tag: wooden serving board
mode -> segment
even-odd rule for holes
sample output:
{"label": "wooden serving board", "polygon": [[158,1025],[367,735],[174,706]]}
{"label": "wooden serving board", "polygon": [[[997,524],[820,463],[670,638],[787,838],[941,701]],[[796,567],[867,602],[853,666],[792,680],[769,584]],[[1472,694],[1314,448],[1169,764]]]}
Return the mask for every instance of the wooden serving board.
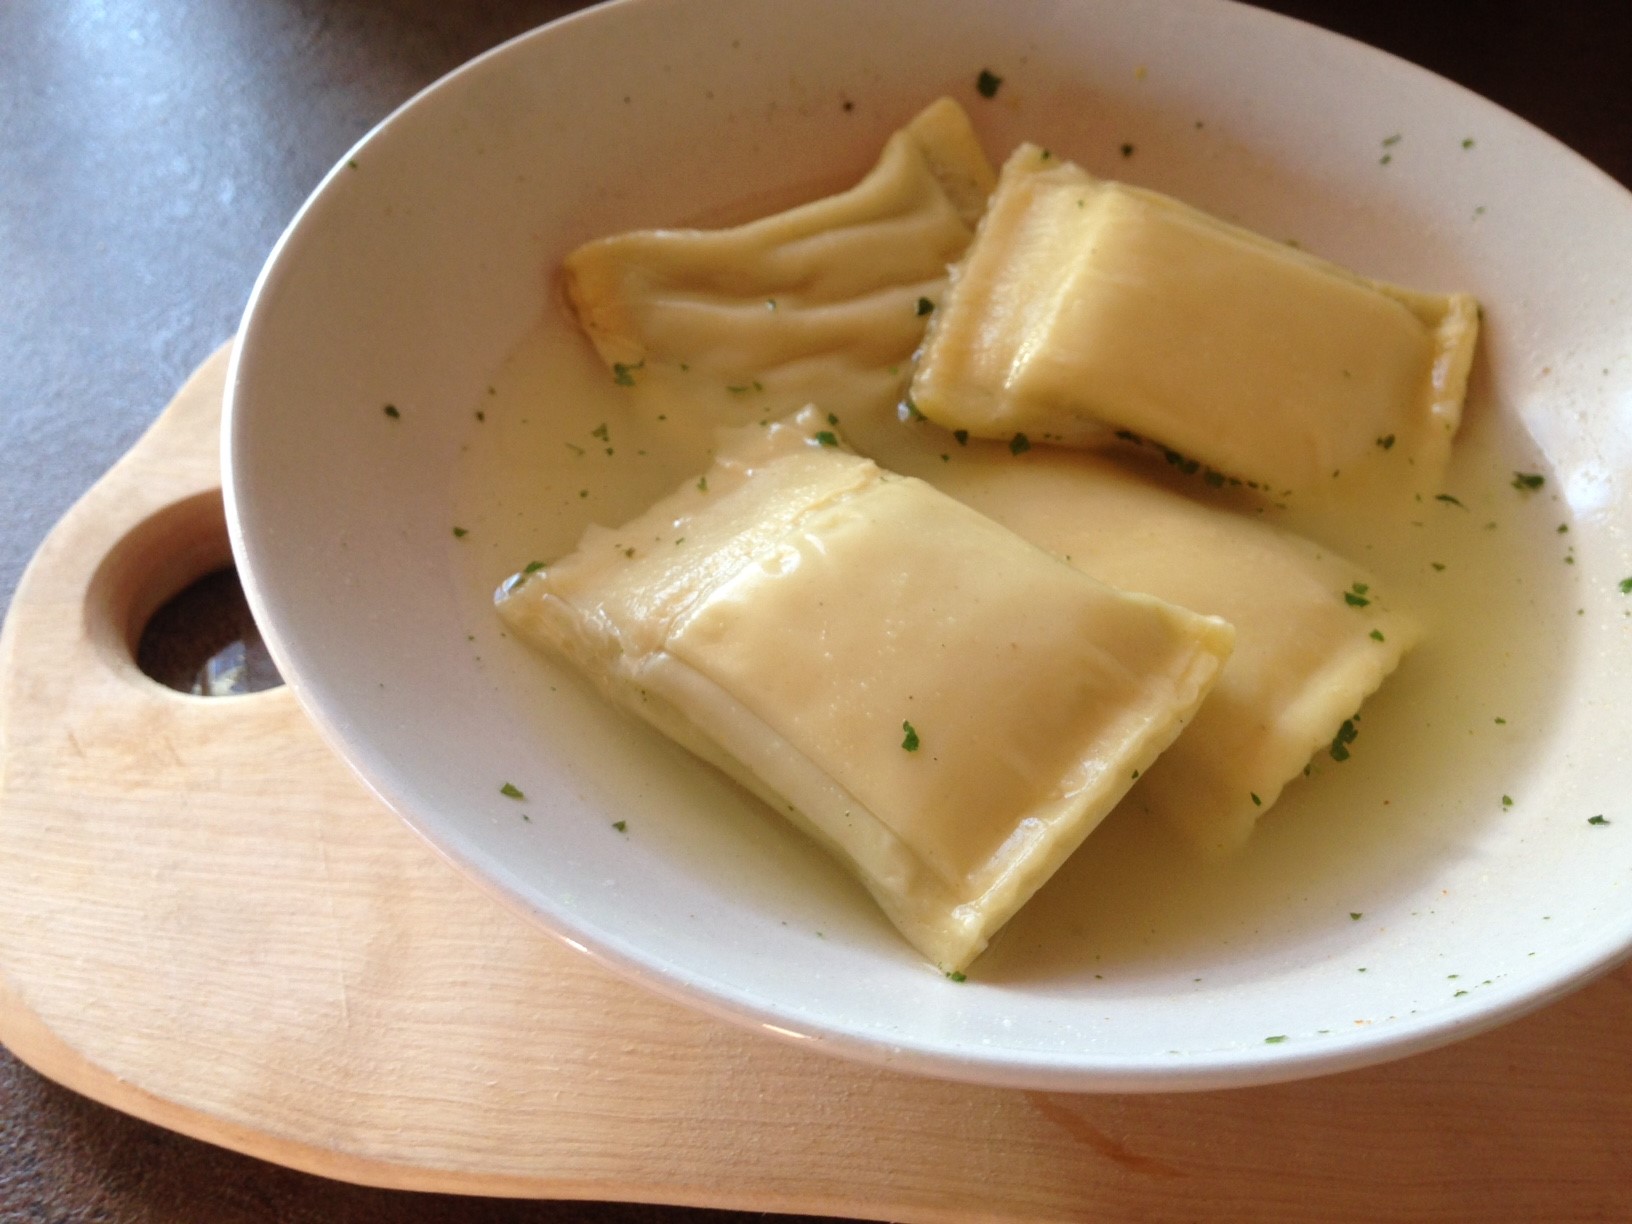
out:
{"label": "wooden serving board", "polygon": [[429,851],[329,752],[285,688],[239,698],[192,698],[159,686],[135,668],[132,644],[154,607],[229,558],[217,473],[225,349],[206,362],[140,443],[56,527],[25,574],[0,643],[0,1040],[39,1071],[94,1099],[196,1137],[305,1170],[370,1184],[495,1195],[617,1199],[901,1219],[1548,1220],[1632,1218],[1632,969],[1624,967],[1540,1013],[1468,1042],[1381,1068],[1277,1087],[1181,1096],[1069,1096],[984,1089],[882,1072],[719,1023],[630,986],[500,907]]}

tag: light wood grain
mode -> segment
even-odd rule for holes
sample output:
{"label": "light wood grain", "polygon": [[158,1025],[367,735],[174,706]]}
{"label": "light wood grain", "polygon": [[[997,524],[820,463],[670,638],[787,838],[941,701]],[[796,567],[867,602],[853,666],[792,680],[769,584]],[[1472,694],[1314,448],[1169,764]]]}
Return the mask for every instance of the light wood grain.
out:
{"label": "light wood grain", "polygon": [[56,528],[25,575],[0,643],[0,1040],[42,1073],[112,1106],[206,1140],[327,1176],[392,1186],[486,1194],[607,1198],[916,1220],[1551,1220],[1632,1218],[1632,971],[1625,967],[1538,1014],[1493,1033],[1401,1063],[1299,1084],[1192,1096],[1088,1097],[989,1090],[893,1075],[723,1025],[630,986],[501,909],[416,840],[325,748],[286,689],[230,700],[190,698],[154,685],[135,668],[130,644],[157,603],[227,558],[216,465],[224,351],[195,376],[145,438]]}

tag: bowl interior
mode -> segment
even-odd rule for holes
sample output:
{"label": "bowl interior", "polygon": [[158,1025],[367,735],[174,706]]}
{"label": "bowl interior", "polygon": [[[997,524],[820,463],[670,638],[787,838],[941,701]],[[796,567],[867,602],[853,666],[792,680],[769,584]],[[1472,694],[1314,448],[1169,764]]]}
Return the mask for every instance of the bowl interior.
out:
{"label": "bowl interior", "polygon": [[[247,310],[230,381],[224,450],[229,516],[244,585],[278,663],[320,726],[378,793],[446,855],[558,934],[655,987],[736,1020],[896,1066],[994,1083],[1063,1089],[1178,1089],[1260,1082],[1352,1066],[1446,1041],[1550,998],[1632,949],[1632,809],[1625,808],[1626,718],[1632,711],[1632,535],[1632,358],[1625,341],[1624,270],[1632,260],[1632,206],[1618,186],[1547,137],[1471,94],[1388,56],[1288,20],[1226,3],[844,0],[814,6],[626,0],[537,31],[475,61],[393,115],[330,174],[275,249]],[[492,559],[453,537],[487,410],[562,420],[573,406],[551,400],[552,367],[590,360],[562,317],[551,275],[564,252],[593,235],[749,211],[756,202],[807,197],[860,176],[891,129],[942,93],[964,102],[994,159],[1030,138],[1105,174],[1152,186],[1385,279],[1476,292],[1488,311],[1459,472],[1505,549],[1368,711],[1374,751],[1274,812],[1241,862],[1207,866],[1114,823],[1103,831],[1116,872],[1079,855],[963,984],[924,966],[838,869],[725,780],[601,703],[579,682],[502,635],[490,609],[491,578],[533,558]],[[1544,493],[1520,505],[1505,484],[1517,466],[1549,473]],[[974,89],[982,69],[1004,78],[991,100]],[[1472,670],[1445,661],[1457,648],[1483,652]]]}

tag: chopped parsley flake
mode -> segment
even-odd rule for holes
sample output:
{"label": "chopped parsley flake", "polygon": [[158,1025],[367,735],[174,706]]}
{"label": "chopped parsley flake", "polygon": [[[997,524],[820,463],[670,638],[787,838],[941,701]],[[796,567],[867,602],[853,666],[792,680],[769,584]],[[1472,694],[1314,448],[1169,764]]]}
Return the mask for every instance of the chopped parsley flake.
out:
{"label": "chopped parsley flake", "polygon": [[1288,1039],[1286,1035],[1267,1036],[1264,1040],[1266,1044],[1276,1044],[1284,1042]]}
{"label": "chopped parsley flake", "polygon": [[1359,921],[1363,916],[1363,912],[1350,912],[1349,915],[1352,921]]}
{"label": "chopped parsley flake", "polygon": [[1025,433],[1016,433],[1010,441],[1009,446],[1012,455],[1018,456],[1029,450],[1031,445]]}
{"label": "chopped parsley flake", "polygon": [[531,561],[521,572],[525,575],[530,575],[545,569],[545,563],[538,561]]}
{"label": "chopped parsley flake", "polygon": [[960,971],[950,971],[945,976],[951,981],[960,983],[967,980],[966,975]]}
{"label": "chopped parsley flake", "polygon": [[452,533],[455,538],[464,538],[468,533],[467,529],[455,525],[452,529]]}
{"label": "chopped parsley flake", "polygon": [[1462,139],[1461,146],[1464,149],[1472,149],[1476,143],[1472,137]]}
{"label": "chopped parsley flake", "polygon": [[609,441],[609,427],[605,422],[590,432],[592,436],[598,438],[604,442]]}
{"label": "chopped parsley flake", "polygon": [[978,93],[984,98],[990,99],[995,97],[1003,82],[1003,78],[984,68],[977,76],[976,87]]}
{"label": "chopped parsley flake", "polygon": [[815,440],[821,445],[825,447],[834,447],[838,446],[838,438],[832,431],[824,430],[817,432],[814,436]]}
{"label": "chopped parsley flake", "polygon": [[627,832],[627,820],[619,820],[612,823],[612,828],[621,833]]}
{"label": "chopped parsley flake", "polygon": [[1262,801],[1259,795],[1254,792],[1249,792],[1249,796],[1255,807],[1256,806],[1262,806]]}
{"label": "chopped parsley flake", "polygon": [[1366,596],[1370,588],[1367,584],[1356,582],[1349,591],[1343,593],[1344,600],[1350,607],[1363,608],[1369,606],[1372,601]]}
{"label": "chopped parsley flake", "polygon": [[508,781],[501,785],[499,789],[500,793],[505,796],[512,799],[521,800],[525,798],[524,793],[518,788]]}
{"label": "chopped parsley flake", "polygon": [[827,420],[830,425],[837,426],[839,423],[839,419],[837,415],[831,412],[827,413]]}
{"label": "chopped parsley flake", "polygon": [[1456,506],[1460,508],[1466,509],[1466,506],[1456,497],[1447,493],[1443,493],[1435,495],[1435,500]]}
{"label": "chopped parsley flake", "polygon": [[1542,487],[1545,482],[1545,477],[1537,473],[1528,473],[1515,471],[1512,487],[1522,492],[1534,491]]}
{"label": "chopped parsley flake", "polygon": [[961,446],[966,446],[969,438],[969,432],[965,429],[958,429],[953,431],[954,440]]}
{"label": "chopped parsley flake", "polygon": [[1587,822],[1592,825],[1607,825],[1611,823],[1604,815],[1598,814],[1589,818]]}
{"label": "chopped parsley flake", "polygon": [[400,419],[401,414],[398,408],[393,404],[387,403],[383,409],[385,415],[393,420]]}
{"label": "chopped parsley flake", "polygon": [[1618,588],[1623,595],[1632,594],[1632,576],[1619,581]]}
{"label": "chopped parsley flake", "polygon": [[616,385],[625,386],[632,386],[636,384],[633,376],[633,372],[642,368],[645,364],[643,360],[632,364],[620,363],[613,363],[614,381]]}
{"label": "chopped parsley flake", "polygon": [[1121,157],[1129,158],[1135,153],[1135,146],[1130,143],[1125,143],[1120,146]]}
{"label": "chopped parsley flake", "polygon": [[909,721],[904,721],[902,725],[904,736],[901,746],[906,752],[917,752],[920,747],[920,740],[917,732]]}
{"label": "chopped parsley flake", "polygon": [[1385,635],[1378,629],[1371,630],[1369,635],[1372,640],[1379,642],[1385,642]]}
{"label": "chopped parsley flake", "polygon": [[1402,138],[1401,134],[1397,133],[1386,138],[1381,142],[1384,147],[1391,147],[1400,142]]}
{"label": "chopped parsley flake", "polygon": [[708,491],[708,482],[706,476],[703,476],[698,479],[696,486],[699,491],[705,493]]}
{"label": "chopped parsley flake", "polygon": [[1389,434],[1376,439],[1376,445],[1383,450],[1387,451],[1394,446],[1396,439],[1395,434]]}
{"label": "chopped parsley flake", "polygon": [[1501,797],[1501,805],[1504,809],[1511,808],[1514,802],[1510,795],[1504,794]]}
{"label": "chopped parsley flake", "polygon": [[1348,760],[1351,755],[1348,746],[1354,742],[1357,737],[1358,731],[1352,718],[1343,722],[1333,739],[1328,752],[1333,759],[1340,762]]}
{"label": "chopped parsley flake", "polygon": [[921,297],[917,300],[916,309],[917,316],[926,316],[933,312],[935,305],[931,300],[926,297]]}

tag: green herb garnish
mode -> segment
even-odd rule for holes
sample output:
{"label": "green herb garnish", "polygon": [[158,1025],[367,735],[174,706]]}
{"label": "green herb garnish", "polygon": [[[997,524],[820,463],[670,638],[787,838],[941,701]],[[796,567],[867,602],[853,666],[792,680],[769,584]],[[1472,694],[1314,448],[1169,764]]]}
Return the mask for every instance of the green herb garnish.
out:
{"label": "green herb garnish", "polygon": [[1607,825],[1611,823],[1604,815],[1598,814],[1589,818],[1587,822],[1592,825]]}
{"label": "green herb garnish", "polygon": [[1265,1044],[1276,1044],[1284,1042],[1288,1039],[1286,1035],[1275,1035],[1264,1038]]}
{"label": "green herb garnish", "polygon": [[1512,487],[1522,492],[1534,491],[1542,487],[1545,482],[1545,477],[1537,473],[1527,473],[1515,471],[1514,478],[1511,483]]}
{"label": "green herb garnish", "polygon": [[1363,912],[1350,912],[1349,915],[1352,921],[1359,921],[1363,916]]}
{"label": "green herb garnish", "polygon": [[1348,746],[1354,742],[1357,737],[1358,731],[1352,718],[1343,722],[1330,745],[1329,752],[1332,759],[1340,762],[1348,760],[1351,755]]}
{"label": "green herb garnish", "polygon": [[967,980],[966,975],[960,971],[952,971],[946,973],[946,977],[951,981],[960,983]]}
{"label": "green herb garnish", "polygon": [[1249,792],[1249,796],[1255,807],[1256,806],[1262,806],[1262,801],[1259,795],[1254,792]]}
{"label": "green herb garnish", "polygon": [[1460,508],[1466,509],[1465,505],[1455,496],[1445,493],[1435,495],[1435,500],[1454,505]]}
{"label": "green herb garnish", "polygon": [[502,795],[512,799],[521,800],[525,798],[524,793],[510,782],[504,782],[499,789]]}
{"label": "green herb garnish", "polygon": [[902,725],[904,736],[901,746],[906,752],[917,752],[920,747],[920,740],[917,732],[909,721],[904,721]]}
{"label": "green herb garnish", "polygon": [[969,432],[965,429],[958,429],[953,431],[953,435],[958,445],[963,446],[967,445],[969,437]]}
{"label": "green herb garnish", "polygon": [[1026,452],[1032,447],[1025,433],[1016,433],[1010,441],[1009,446],[1012,455],[1017,456]]}
{"label": "green herb garnish", "polygon": [[1632,576],[1619,581],[1618,588],[1623,595],[1632,594]]}
{"label": "green herb garnish", "polygon": [[1376,445],[1383,450],[1387,451],[1394,446],[1396,439],[1395,434],[1390,434],[1376,439]]}
{"label": "green herb garnish", "polygon": [[920,297],[917,302],[916,309],[917,316],[926,316],[933,312],[935,305],[931,300],[926,297]]}
{"label": "green herb garnish", "polygon": [[530,575],[545,569],[545,563],[538,561],[532,561],[521,571],[525,575]]}
{"label": "green herb garnish", "polygon": [[1372,601],[1366,596],[1369,589],[1368,584],[1355,582],[1349,591],[1344,592],[1343,597],[1348,606],[1359,608],[1368,607]]}
{"label": "green herb garnish", "polygon": [[467,529],[455,525],[452,529],[452,533],[455,538],[464,538],[468,533]]}
{"label": "green herb garnish", "polygon": [[612,828],[621,833],[627,832],[627,820],[619,820],[612,823]]}
{"label": "green herb garnish", "polygon": [[1378,629],[1371,630],[1369,635],[1372,640],[1379,642],[1385,642],[1385,635]]}
{"label": "green herb garnish", "polygon": [[638,362],[630,364],[618,363],[613,364],[614,381],[616,385],[625,386],[632,386],[636,384],[632,373],[644,367],[644,359]]}
{"label": "green herb garnish", "polygon": [[1003,82],[1003,78],[984,68],[977,76],[976,87],[978,93],[983,97],[989,99],[994,98]]}
{"label": "green herb garnish", "polygon": [[815,440],[821,445],[825,447],[837,447],[839,443],[836,435],[832,431],[824,430],[814,434]]}
{"label": "green herb garnish", "polygon": [[397,407],[393,404],[388,403],[383,408],[384,414],[391,419],[400,419],[401,414]]}

